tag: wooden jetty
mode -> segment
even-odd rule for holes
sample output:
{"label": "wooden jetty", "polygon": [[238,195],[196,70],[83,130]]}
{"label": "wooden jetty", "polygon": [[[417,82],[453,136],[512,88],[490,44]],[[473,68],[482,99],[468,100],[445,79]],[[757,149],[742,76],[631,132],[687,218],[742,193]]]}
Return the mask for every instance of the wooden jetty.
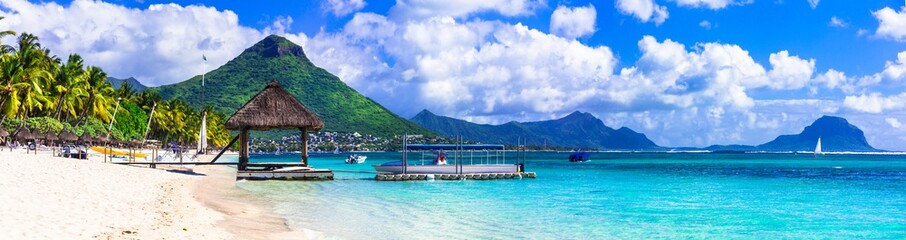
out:
{"label": "wooden jetty", "polygon": [[[312,169],[308,164],[308,156],[307,141],[309,131],[318,131],[324,127],[322,119],[306,107],[300,101],[283,89],[277,81],[271,81],[264,89],[253,97],[230,117],[226,124],[226,128],[232,130],[239,130],[238,138],[240,146],[237,179],[243,179],[260,180],[264,179],[287,180],[333,180],[333,172],[326,169]],[[300,129],[302,141],[301,163],[249,163],[249,130],[264,131],[274,129]],[[212,162],[216,161],[219,155]]]}

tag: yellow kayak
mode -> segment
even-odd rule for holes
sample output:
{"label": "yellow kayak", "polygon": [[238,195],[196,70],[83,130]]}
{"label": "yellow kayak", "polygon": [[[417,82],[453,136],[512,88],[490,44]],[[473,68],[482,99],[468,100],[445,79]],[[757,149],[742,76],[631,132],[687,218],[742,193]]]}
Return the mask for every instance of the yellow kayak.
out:
{"label": "yellow kayak", "polygon": [[[110,148],[106,148],[101,146],[94,146],[89,149],[96,151],[100,153],[109,155],[114,156],[125,156],[130,155],[126,152],[114,150]],[[133,153],[135,154],[130,154],[134,157],[139,158],[146,158],[147,154],[141,153]]]}

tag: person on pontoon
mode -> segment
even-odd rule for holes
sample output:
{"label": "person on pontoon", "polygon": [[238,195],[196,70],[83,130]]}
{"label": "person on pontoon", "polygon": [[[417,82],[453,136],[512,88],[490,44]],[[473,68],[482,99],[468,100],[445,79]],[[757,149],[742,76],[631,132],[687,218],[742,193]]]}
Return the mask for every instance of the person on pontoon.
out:
{"label": "person on pontoon", "polygon": [[447,165],[446,158],[446,154],[443,152],[438,152],[436,157],[433,163],[436,165]]}

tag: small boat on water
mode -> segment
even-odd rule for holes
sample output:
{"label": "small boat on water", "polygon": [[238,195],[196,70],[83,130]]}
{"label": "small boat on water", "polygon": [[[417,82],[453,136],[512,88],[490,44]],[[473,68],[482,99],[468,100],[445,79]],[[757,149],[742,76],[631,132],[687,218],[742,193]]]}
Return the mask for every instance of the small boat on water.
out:
{"label": "small boat on water", "polygon": [[351,155],[345,160],[346,165],[347,164],[360,164],[365,162],[367,158],[367,156],[355,154]]}
{"label": "small boat on water", "polygon": [[571,154],[570,153],[569,160],[571,162],[587,162],[591,160],[590,158],[590,154],[586,152],[576,152]]}
{"label": "small boat on water", "polygon": [[816,155],[822,154],[821,138],[819,137],[817,141],[817,143],[813,154],[816,158],[818,156]]}

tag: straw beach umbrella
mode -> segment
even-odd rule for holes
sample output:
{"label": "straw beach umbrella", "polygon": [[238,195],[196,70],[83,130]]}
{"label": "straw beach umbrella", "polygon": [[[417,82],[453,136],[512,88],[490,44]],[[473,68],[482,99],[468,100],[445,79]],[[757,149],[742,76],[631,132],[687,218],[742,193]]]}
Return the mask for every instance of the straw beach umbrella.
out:
{"label": "straw beach umbrella", "polygon": [[77,136],[73,133],[71,131],[65,130],[61,132],[59,136],[59,139],[67,142],[77,141],[78,140],[78,136]]}
{"label": "straw beach umbrella", "polygon": [[83,142],[89,142],[89,143],[93,141],[92,137],[90,135],[86,130],[79,138],[78,136],[78,141]]}
{"label": "straw beach umbrella", "polygon": [[56,133],[55,135],[52,130],[48,130],[44,135],[44,139],[48,141],[54,141],[59,139]]}
{"label": "straw beach umbrella", "polygon": [[17,140],[24,141],[30,140],[34,138],[31,133],[27,128],[23,127],[19,127],[14,134],[14,136]]}
{"label": "straw beach umbrella", "polygon": [[9,136],[11,134],[5,130],[6,129],[0,128],[0,138],[4,138]]}

